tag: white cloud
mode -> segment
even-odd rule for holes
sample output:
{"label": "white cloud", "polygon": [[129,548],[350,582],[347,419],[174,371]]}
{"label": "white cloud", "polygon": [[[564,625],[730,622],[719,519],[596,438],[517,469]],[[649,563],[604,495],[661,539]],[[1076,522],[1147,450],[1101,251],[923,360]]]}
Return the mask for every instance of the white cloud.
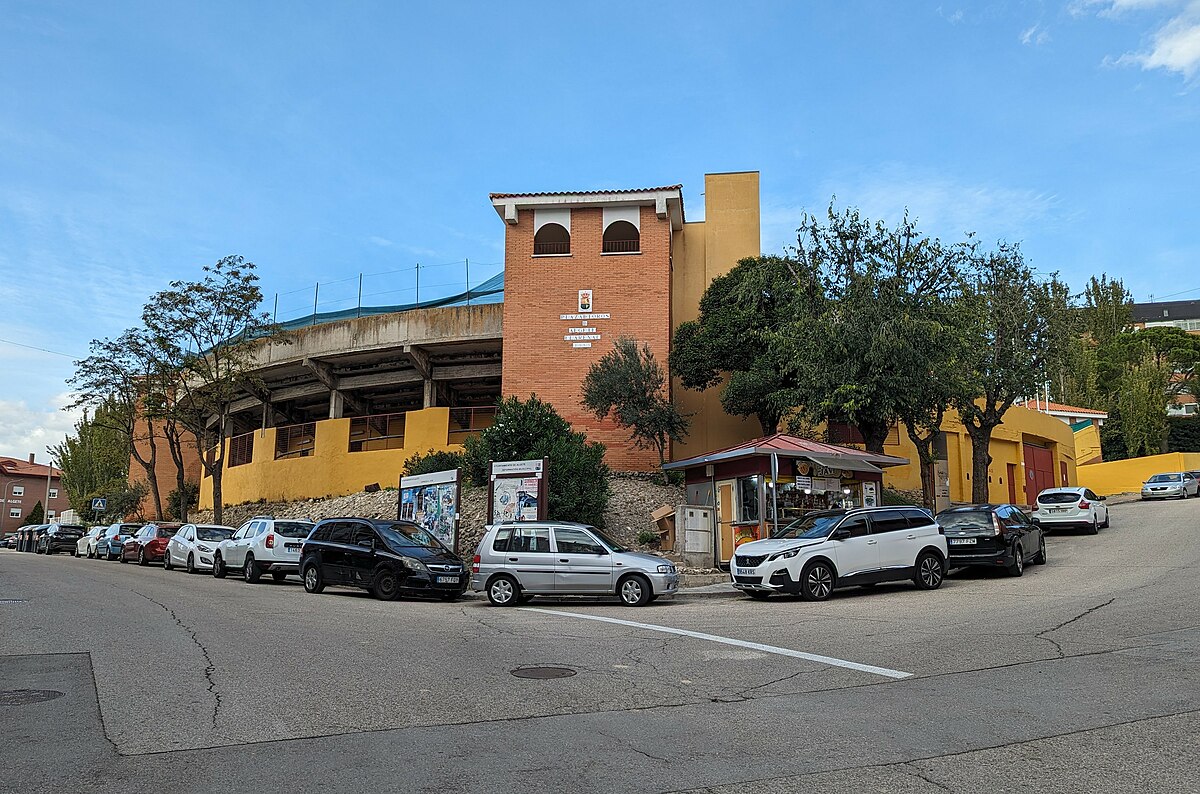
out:
{"label": "white cloud", "polygon": [[1083,13],[1095,9],[1100,16],[1115,17],[1125,14],[1152,9],[1171,9],[1170,16],[1164,21],[1160,20],[1150,36],[1148,45],[1139,51],[1129,52],[1108,61],[1116,64],[1140,66],[1144,70],[1161,69],[1179,74],[1188,80],[1200,74],[1200,0],[1084,0],[1072,6],[1072,12]]}
{"label": "white cloud", "polygon": [[75,422],[81,417],[81,411],[62,411],[63,407],[71,402],[72,396],[63,392],[43,406],[31,408],[24,400],[0,400],[0,455],[24,459],[31,453],[35,453],[40,462],[48,461],[47,446],[60,443],[68,433],[73,432]]}
{"label": "white cloud", "polygon": [[1032,26],[1021,33],[1019,39],[1023,45],[1029,46],[1034,45],[1041,45],[1047,43],[1051,38],[1049,31],[1041,26],[1040,23]]}
{"label": "white cloud", "polygon": [[380,247],[389,247],[394,245],[393,241],[379,236],[372,235],[367,239],[373,244]]}
{"label": "white cloud", "polygon": [[942,6],[937,7],[937,13],[952,24],[960,24],[965,18],[965,13],[961,8],[950,11],[945,10]]}

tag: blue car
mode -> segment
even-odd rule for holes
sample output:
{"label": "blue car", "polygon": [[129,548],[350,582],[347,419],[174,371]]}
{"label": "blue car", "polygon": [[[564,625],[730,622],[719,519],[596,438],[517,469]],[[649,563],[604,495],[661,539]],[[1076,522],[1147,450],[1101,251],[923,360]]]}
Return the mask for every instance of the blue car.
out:
{"label": "blue car", "polygon": [[111,524],[98,540],[96,546],[96,558],[112,561],[119,559],[125,542],[141,528],[142,524],[130,523]]}

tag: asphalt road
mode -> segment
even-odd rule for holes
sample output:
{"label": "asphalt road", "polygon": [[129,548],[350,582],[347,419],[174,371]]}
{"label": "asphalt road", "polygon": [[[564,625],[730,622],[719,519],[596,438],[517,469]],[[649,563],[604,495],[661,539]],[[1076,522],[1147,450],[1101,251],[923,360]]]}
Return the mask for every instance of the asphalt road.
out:
{"label": "asphalt road", "polygon": [[[306,595],[297,582],[254,584],[100,561],[0,552],[0,791],[211,791],[224,788],[306,791],[794,791],[895,791],[1200,792],[1200,501],[1113,506],[1113,526],[1096,536],[1057,534],[1048,538],[1049,562],[1013,579],[993,571],[956,573],[935,593],[900,584],[842,591],[823,605],[782,598],[760,603],[737,597],[678,598],[635,610],[608,603],[534,601],[523,609],[497,609],[480,600],[380,602],[349,589]],[[568,667],[575,675],[550,681],[518,678],[511,672],[527,666]],[[13,703],[13,690],[49,690],[63,695],[39,702]]]}

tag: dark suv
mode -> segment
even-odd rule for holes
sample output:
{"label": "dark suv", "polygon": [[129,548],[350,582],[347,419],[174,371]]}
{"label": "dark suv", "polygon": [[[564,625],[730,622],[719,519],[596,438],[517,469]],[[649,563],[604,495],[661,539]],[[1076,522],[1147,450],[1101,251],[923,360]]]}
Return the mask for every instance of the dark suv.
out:
{"label": "dark suv", "polygon": [[1010,504],[976,504],[949,508],[937,514],[935,519],[943,530],[948,544],[947,567],[971,566],[1004,567],[1011,576],[1022,576],[1026,563],[1044,564],[1047,560],[1045,537],[1041,525],[1032,521],[1020,508]]}
{"label": "dark suv", "polygon": [[306,592],[319,593],[328,585],[346,585],[370,590],[380,600],[394,600],[404,593],[436,595],[446,600],[457,599],[467,587],[468,576],[464,562],[419,525],[411,522],[353,518],[334,518],[320,521],[305,540],[301,551],[300,572]]}
{"label": "dark suv", "polygon": [[87,532],[86,528],[80,525],[55,523],[49,525],[37,543],[37,553],[52,554],[64,550],[74,552],[79,539]]}

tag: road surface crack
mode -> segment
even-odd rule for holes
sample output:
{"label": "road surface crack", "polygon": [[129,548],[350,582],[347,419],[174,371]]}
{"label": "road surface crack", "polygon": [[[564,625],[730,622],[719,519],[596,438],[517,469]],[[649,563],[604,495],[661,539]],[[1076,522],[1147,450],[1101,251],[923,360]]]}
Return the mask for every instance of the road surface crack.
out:
{"label": "road surface crack", "polygon": [[942,791],[952,792],[955,790],[940,782],[929,777],[926,772],[910,762],[904,762],[898,766],[902,767],[912,775],[926,782]]}
{"label": "road surface crack", "polygon": [[204,675],[207,683],[207,690],[214,700],[211,718],[212,729],[216,730],[219,715],[222,704],[222,698],[214,678],[216,667],[205,645],[199,640],[196,631],[182,621],[170,607],[138,591],[131,591],[163,609],[190,638],[200,651],[205,663]]}
{"label": "road surface crack", "polygon": [[1051,628],[1038,633],[1034,636],[1039,639],[1044,640],[1055,646],[1059,658],[1065,658],[1066,655],[1060,643],[1047,635],[1051,634],[1111,604],[1115,601],[1115,596],[1107,601],[1087,609],[1075,616]]}
{"label": "road surface crack", "polygon": [[669,759],[649,753],[635,746],[632,741],[606,733],[602,731],[596,731],[601,735],[613,740],[621,743],[630,750],[643,756],[649,759],[658,761],[670,765]]}

